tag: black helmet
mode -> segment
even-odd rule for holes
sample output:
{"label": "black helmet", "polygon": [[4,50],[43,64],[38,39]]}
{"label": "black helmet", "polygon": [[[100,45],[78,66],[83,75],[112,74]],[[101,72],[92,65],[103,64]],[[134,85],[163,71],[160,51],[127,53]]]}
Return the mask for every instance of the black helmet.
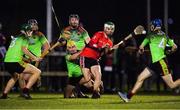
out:
{"label": "black helmet", "polygon": [[34,24],[38,24],[37,20],[35,19],[29,19],[28,21],[28,25],[29,23],[30,25],[34,23]]}
{"label": "black helmet", "polygon": [[23,24],[21,27],[21,31],[25,31],[25,32],[30,30],[31,31],[32,29],[31,25],[27,24]]}

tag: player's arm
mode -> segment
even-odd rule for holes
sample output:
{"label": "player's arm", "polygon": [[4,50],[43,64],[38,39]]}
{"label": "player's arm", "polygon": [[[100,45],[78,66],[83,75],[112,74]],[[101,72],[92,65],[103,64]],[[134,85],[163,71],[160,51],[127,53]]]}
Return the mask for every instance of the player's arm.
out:
{"label": "player's arm", "polygon": [[176,44],[174,42],[174,44],[171,49],[172,52],[175,52],[177,49],[178,48]]}
{"label": "player's arm", "polygon": [[74,54],[70,55],[69,54],[68,60],[73,60],[77,59],[80,55],[81,51],[78,52]]}
{"label": "player's arm", "polygon": [[46,54],[44,53],[50,49],[50,45],[48,41],[44,43],[43,46],[43,50],[42,54]]}
{"label": "player's arm", "polygon": [[90,38],[88,33],[86,31],[83,36],[84,36],[85,42],[87,45],[91,39]]}
{"label": "player's arm", "polygon": [[70,35],[71,35],[69,31],[63,31],[61,35],[60,33],[60,36],[56,43],[52,46],[50,50],[51,50],[58,46],[64,46],[66,43],[69,38],[70,40]]}
{"label": "player's arm", "polygon": [[138,51],[141,55],[144,51],[144,47],[149,43],[149,39],[147,38],[145,38],[139,47],[139,51]]}
{"label": "player's arm", "polygon": [[41,58],[39,58],[35,56],[30,52],[29,51],[26,46],[22,46],[22,48],[21,48],[24,53],[25,54],[31,58],[29,59],[32,59],[34,61],[41,61]]}
{"label": "player's arm", "polygon": [[52,46],[51,47],[49,50],[50,51],[57,47],[58,46],[64,46],[66,43],[66,39],[60,36],[56,43]]}
{"label": "player's arm", "polygon": [[89,38],[91,37],[86,37],[85,42],[87,45],[91,39]]}
{"label": "player's arm", "polygon": [[174,53],[177,49],[178,47],[177,46],[172,39],[168,39],[168,40],[167,44],[172,47],[171,48],[171,49],[166,51],[166,54],[170,54]]}

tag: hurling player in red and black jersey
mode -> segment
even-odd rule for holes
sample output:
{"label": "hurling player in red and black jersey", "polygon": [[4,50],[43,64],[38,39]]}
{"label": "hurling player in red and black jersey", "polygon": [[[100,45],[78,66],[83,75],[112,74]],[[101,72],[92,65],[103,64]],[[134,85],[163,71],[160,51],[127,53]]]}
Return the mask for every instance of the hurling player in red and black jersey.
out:
{"label": "hurling player in red and black jersey", "polygon": [[90,82],[91,76],[93,76],[94,82],[93,89],[93,93],[92,98],[100,98],[99,87],[101,83],[101,69],[98,61],[102,54],[103,53],[108,53],[113,47],[113,49],[117,49],[118,47],[118,45],[113,46],[113,42],[110,39],[110,38],[114,32],[115,28],[115,27],[114,23],[110,22],[106,22],[104,25],[104,30],[102,31],[96,32],[90,41],[82,51],[82,53],[80,55],[80,63],[84,77],[88,83],[89,80]]}

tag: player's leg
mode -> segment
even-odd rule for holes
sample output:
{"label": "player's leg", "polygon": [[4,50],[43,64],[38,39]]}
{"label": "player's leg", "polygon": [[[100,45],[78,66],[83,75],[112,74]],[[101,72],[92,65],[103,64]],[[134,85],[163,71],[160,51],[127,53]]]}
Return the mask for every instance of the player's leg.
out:
{"label": "player's leg", "polygon": [[[73,93],[75,94],[76,97],[76,93],[78,98],[90,98],[81,91],[81,86],[85,84],[83,83],[84,81],[81,81],[84,80],[84,78],[83,75],[81,75],[77,77],[73,77],[73,83],[70,83],[76,87],[73,89]],[[89,82],[90,82],[90,81]],[[86,84],[86,83],[85,83]]]}
{"label": "player's leg", "polygon": [[39,69],[32,65],[31,64],[27,64],[23,72],[23,74],[31,74],[31,75],[24,89],[23,90],[23,94],[26,99],[27,99],[31,98],[29,94],[29,90],[32,86],[37,80],[39,77],[41,73],[41,71]]}
{"label": "player's leg", "polygon": [[90,68],[89,70],[90,66],[87,58],[83,57],[80,57],[80,64],[81,70],[83,74],[84,78],[84,82],[81,84],[89,82],[91,79],[90,72]]}
{"label": "player's leg", "polygon": [[99,91],[99,87],[102,81],[101,80],[101,75],[102,77],[101,73],[101,69],[99,65],[95,65],[91,67],[91,71],[94,77],[94,91]]}
{"label": "player's leg", "polygon": [[82,82],[81,83],[81,84],[89,82],[91,78],[90,77],[90,69],[86,68],[83,68],[81,69],[84,77],[84,81]]}
{"label": "player's leg", "polygon": [[79,83],[75,81],[77,80],[73,77],[68,77],[67,85],[64,90],[64,98],[73,98],[77,97],[77,93],[72,93],[74,92],[73,89],[75,88],[76,84],[77,83]]}
{"label": "player's leg", "polygon": [[22,89],[25,88],[26,84],[26,82],[24,78],[25,73],[24,75],[22,72],[19,76],[19,80],[18,80],[20,88]]}
{"label": "player's leg", "polygon": [[172,76],[171,74],[167,74],[169,75],[161,76],[165,83],[172,89],[177,88],[175,87],[180,87],[180,79],[178,79],[175,81],[173,81]]}
{"label": "player's leg", "polygon": [[20,91],[20,97],[23,97],[23,90],[26,86],[26,84],[29,79],[31,75],[32,74],[28,74],[22,73],[19,75],[19,81],[18,79],[19,86],[21,90]]}
{"label": "player's leg", "polygon": [[172,89],[176,88],[176,87],[180,86],[180,79],[178,79],[175,81],[174,82],[171,74],[172,73],[170,73],[168,64],[166,59],[163,59],[159,61],[159,65],[160,67],[158,68],[161,68],[161,76],[162,78],[168,86]]}
{"label": "player's leg", "polygon": [[[25,88],[26,84],[32,75],[33,74],[29,74],[23,73],[25,74],[20,74],[19,76],[19,80],[18,80],[20,88],[22,89]],[[41,85],[41,77],[39,77],[36,82],[38,84],[35,86],[40,87]]]}
{"label": "player's leg", "polygon": [[89,82],[91,80],[90,71],[88,64],[88,62],[86,58],[84,57],[80,57],[80,64],[81,70],[83,74],[84,78],[84,82],[81,84]]}
{"label": "player's leg", "polygon": [[[101,81],[101,85],[100,83],[99,89],[100,93],[103,93],[104,91],[104,87],[102,79]],[[94,76],[91,72],[91,81],[90,81],[92,85],[94,84],[95,74]],[[92,87],[92,89],[93,89],[93,88]]]}
{"label": "player's leg", "polygon": [[81,90],[82,85],[89,89],[91,89],[93,87],[92,83],[89,82],[91,81],[87,82],[86,82],[83,75],[78,76],[80,77],[76,77],[75,81],[74,79],[75,83],[75,87],[74,90],[77,94],[77,97],[80,98],[90,98],[88,96],[84,94]]}
{"label": "player's leg", "polygon": [[41,71],[37,68],[34,66],[30,64],[27,64],[27,65],[24,71],[23,72],[24,74],[29,73],[27,74],[31,74],[31,75],[26,86],[26,88],[30,89],[35,82],[36,82],[39,77],[41,73]]}
{"label": "player's leg", "polygon": [[7,95],[12,88],[15,84],[18,79],[19,75],[16,73],[15,72],[13,77],[11,77],[11,78],[8,82],[5,88],[1,97],[0,98],[1,99],[6,99],[7,97]]}
{"label": "player's leg", "polygon": [[69,98],[74,97],[76,96],[72,96],[73,92],[73,88],[74,90],[75,86],[68,84],[67,85],[64,90],[64,98]]}
{"label": "player's leg", "polygon": [[141,88],[144,81],[146,79],[152,75],[148,68],[145,68],[140,74],[138,77],[136,82],[132,90],[131,91],[132,94],[134,94]]}
{"label": "player's leg", "polygon": [[25,69],[24,66],[23,66],[16,62],[5,62],[5,67],[6,71],[7,71],[11,74],[11,78],[8,82],[3,92],[3,93],[2,97],[6,96],[6,98],[8,93],[14,85],[18,79],[19,78],[19,74],[17,73],[22,73],[24,70]]}
{"label": "player's leg", "polygon": [[90,89],[94,87],[93,86],[94,81],[92,80],[90,80],[90,81],[86,83],[81,83],[85,81],[81,81],[85,79],[83,78],[82,78],[79,83],[81,85],[85,86],[85,87]]}
{"label": "player's leg", "polygon": [[[101,84],[101,76],[103,76],[101,75],[101,69],[99,65],[95,65],[91,67],[91,72],[93,75],[94,77],[93,95],[92,98],[100,98],[100,93],[99,92],[100,92],[99,88]],[[95,97],[94,96],[95,96]],[[96,97],[97,96],[97,97]]]}
{"label": "player's leg", "polygon": [[141,88],[144,81],[146,79],[152,75],[150,70],[146,67],[140,74],[138,77],[136,82],[133,88],[128,94],[124,94],[120,92],[118,92],[118,94],[120,97],[124,102],[128,102],[132,97],[133,95],[137,93],[137,91]]}
{"label": "player's leg", "polygon": [[83,77],[82,75],[78,77],[69,77],[68,79],[68,83],[65,89],[64,90],[64,98],[72,98],[72,96],[76,98],[87,98],[89,97],[85,95],[81,92],[79,83],[80,81]]}
{"label": "player's leg", "polygon": [[84,77],[82,77],[79,82],[79,85],[83,85],[87,88],[92,88],[93,86],[92,81],[91,80],[87,82]]}

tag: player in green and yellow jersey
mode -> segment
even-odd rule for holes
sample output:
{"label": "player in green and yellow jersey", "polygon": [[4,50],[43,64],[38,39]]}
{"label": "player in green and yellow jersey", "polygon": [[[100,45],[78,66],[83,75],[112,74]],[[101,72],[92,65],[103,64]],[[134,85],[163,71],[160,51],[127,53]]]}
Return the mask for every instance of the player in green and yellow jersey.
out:
{"label": "player in green and yellow jersey", "polygon": [[[62,42],[70,40],[74,41],[76,46],[77,46],[77,50],[82,50],[85,46],[85,45],[89,43],[90,39],[88,32],[80,25],[79,21],[80,19],[78,15],[76,14],[71,14],[69,17],[69,26],[68,26],[65,28],[63,30],[58,41],[55,45],[63,45],[67,44]],[[65,34],[69,34],[66,38]]]}
{"label": "player in green and yellow jersey", "polygon": [[80,19],[78,15],[76,14],[71,14],[69,17],[69,26],[68,26],[63,30],[68,31],[71,33],[70,40],[73,40],[74,41],[76,46],[77,46],[77,50],[82,50],[85,46],[85,45],[89,43],[90,39],[88,32],[80,25]]}
{"label": "player in green and yellow jersey", "polygon": [[119,92],[117,93],[124,102],[129,102],[132,97],[141,87],[145,79],[146,79],[152,75],[151,71],[155,71],[154,72],[159,74],[166,84],[172,89],[177,87],[180,86],[180,79],[178,79],[175,81],[174,82],[167,62],[165,51],[166,53],[165,49],[167,45],[172,48],[169,51],[169,53],[173,53],[177,48],[176,44],[174,43],[172,39],[171,39],[161,30],[162,26],[162,22],[161,19],[156,19],[152,21],[150,27],[151,31],[143,41],[139,48],[139,52],[141,53],[144,52],[144,48],[148,43],[149,45],[150,51],[151,53],[152,63],[142,71],[138,77],[136,82],[133,88],[128,94]]}
{"label": "player in green and yellow jersey", "polygon": [[31,20],[28,20],[28,24],[31,25],[33,31],[32,36],[30,39],[30,44],[28,48],[28,50],[29,50],[35,55],[39,57],[42,55],[40,54],[42,54],[49,50],[50,46],[48,41],[44,34],[43,33],[39,31],[38,23],[37,20],[33,19],[29,19]]}
{"label": "player in green and yellow jersey", "polygon": [[26,24],[24,24],[21,29],[21,34],[16,37],[12,37],[12,40],[5,57],[4,64],[5,62],[5,69],[11,74],[11,78],[8,82],[3,92],[3,94],[0,98],[2,99],[6,99],[7,97],[8,92],[9,92],[19,78],[19,74],[31,74],[30,80],[29,78],[27,85],[23,88],[23,97],[27,99],[31,99],[31,97],[29,94],[29,90],[36,81],[37,80],[41,73],[41,72],[39,69],[32,65],[23,61],[23,55],[25,54],[31,59],[34,61],[39,61],[42,59],[40,58],[35,56],[30,52],[28,51],[29,39],[32,35],[32,28],[30,25]]}
{"label": "player in green and yellow jersey", "polygon": [[[83,85],[86,81],[84,79],[81,69],[79,65],[79,56],[81,51],[78,51],[74,41],[70,40],[67,43],[66,48],[67,46],[67,55],[65,56],[68,72],[68,83],[66,87],[64,92],[64,96],[65,98],[69,98],[72,97],[73,91],[74,89],[75,91],[73,92],[77,92],[77,96],[74,97],[84,98],[88,98],[87,96],[83,94],[80,90],[79,85]],[[88,88],[92,87],[92,86],[91,82],[90,82],[86,84],[87,89]]]}
{"label": "player in green and yellow jersey", "polygon": [[[42,56],[40,55],[42,54],[49,50],[50,49],[50,45],[48,41],[43,33],[39,31],[38,23],[37,20],[33,19],[29,19],[28,22],[28,23],[32,28],[33,34],[32,32],[32,37],[29,38],[29,43],[28,50],[34,55],[38,57]],[[26,81],[30,78],[30,74],[24,74],[22,75],[24,76],[20,75],[19,83],[21,88],[23,88],[25,85],[25,79]],[[39,76],[37,83],[34,85],[37,85],[39,87],[41,85],[41,81]],[[31,64],[35,65],[35,62],[30,60],[26,55],[25,58],[25,59],[29,59],[27,60],[31,62]]]}

